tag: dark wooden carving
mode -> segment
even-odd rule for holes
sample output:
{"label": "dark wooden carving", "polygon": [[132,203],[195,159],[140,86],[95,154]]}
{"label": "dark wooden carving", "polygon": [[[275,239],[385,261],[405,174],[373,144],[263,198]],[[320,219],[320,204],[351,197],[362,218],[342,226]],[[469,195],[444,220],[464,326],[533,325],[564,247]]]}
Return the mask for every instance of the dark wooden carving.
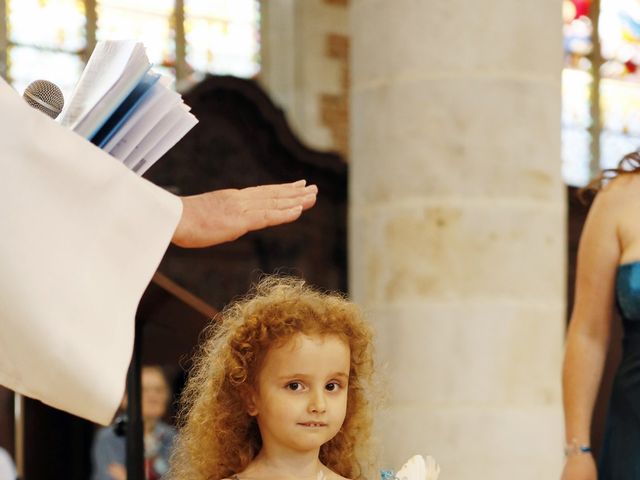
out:
{"label": "dark wooden carving", "polygon": [[162,272],[219,310],[233,298],[246,292],[251,282],[261,273],[279,272],[300,275],[315,285],[328,289],[347,291],[346,227],[347,166],[337,154],[319,152],[306,148],[291,131],[283,113],[254,81],[223,76],[209,76],[185,95],[185,101],[201,122],[146,175],[150,180],[183,195],[194,194],[220,188],[239,188],[261,184],[287,182],[303,178],[318,185],[320,192],[317,205],[295,223],[249,234],[235,242],[204,250],[186,250],[175,247],[170,248],[160,268]]}
{"label": "dark wooden carving", "polygon": [[0,448],[4,448],[13,458],[15,455],[15,433],[13,417],[14,409],[14,392],[1,386],[0,387]]}

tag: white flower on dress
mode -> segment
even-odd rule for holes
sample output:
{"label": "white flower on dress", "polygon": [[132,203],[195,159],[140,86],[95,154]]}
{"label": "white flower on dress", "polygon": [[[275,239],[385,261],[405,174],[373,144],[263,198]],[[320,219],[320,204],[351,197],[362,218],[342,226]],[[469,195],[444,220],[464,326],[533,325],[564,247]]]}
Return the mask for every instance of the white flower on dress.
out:
{"label": "white flower on dress", "polygon": [[428,456],[425,458],[421,455],[415,455],[409,459],[395,475],[395,480],[437,480],[440,472],[440,468],[432,457]]}

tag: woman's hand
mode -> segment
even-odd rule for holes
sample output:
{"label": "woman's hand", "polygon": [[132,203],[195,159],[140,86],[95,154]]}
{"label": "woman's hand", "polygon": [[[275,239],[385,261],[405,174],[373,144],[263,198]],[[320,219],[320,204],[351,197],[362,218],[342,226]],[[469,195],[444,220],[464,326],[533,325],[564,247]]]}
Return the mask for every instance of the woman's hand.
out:
{"label": "woman's hand", "polygon": [[577,455],[570,455],[566,460],[562,475],[561,480],[597,480],[597,470],[592,454],[579,454]]}
{"label": "woman's hand", "polygon": [[234,240],[248,232],[295,221],[303,211],[312,207],[315,203],[318,190],[315,185],[306,186],[306,181],[302,180],[294,183],[274,185],[266,185],[241,189],[225,189],[182,198],[183,206],[183,213],[172,240],[178,246],[191,248],[206,247]]}

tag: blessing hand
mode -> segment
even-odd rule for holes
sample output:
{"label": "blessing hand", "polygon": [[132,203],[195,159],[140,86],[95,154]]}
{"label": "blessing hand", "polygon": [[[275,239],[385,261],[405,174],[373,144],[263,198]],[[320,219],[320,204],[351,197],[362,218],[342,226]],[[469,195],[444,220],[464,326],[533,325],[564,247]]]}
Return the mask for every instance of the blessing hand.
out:
{"label": "blessing hand", "polygon": [[306,180],[301,180],[294,183],[258,186],[241,189],[225,189],[182,198],[183,206],[183,213],[172,240],[178,246],[190,248],[207,247],[234,240],[248,232],[295,221],[303,211],[312,207],[315,203],[318,190],[315,185],[306,186]]}

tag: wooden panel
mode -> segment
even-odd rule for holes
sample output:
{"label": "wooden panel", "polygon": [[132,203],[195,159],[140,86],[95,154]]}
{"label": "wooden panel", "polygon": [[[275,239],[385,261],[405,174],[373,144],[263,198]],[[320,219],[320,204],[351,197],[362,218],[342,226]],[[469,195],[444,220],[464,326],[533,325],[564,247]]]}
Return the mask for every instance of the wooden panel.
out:
{"label": "wooden panel", "polygon": [[14,419],[14,392],[1,386],[0,387],[0,446],[9,452],[14,459],[15,457],[15,434],[13,417]]}
{"label": "wooden panel", "polygon": [[89,478],[90,466],[90,447],[92,439],[94,426],[87,421],[47,406],[38,401],[30,399],[25,399],[24,415],[25,427],[25,458],[24,480],[55,480],[63,478],[69,480],[85,480]]}

